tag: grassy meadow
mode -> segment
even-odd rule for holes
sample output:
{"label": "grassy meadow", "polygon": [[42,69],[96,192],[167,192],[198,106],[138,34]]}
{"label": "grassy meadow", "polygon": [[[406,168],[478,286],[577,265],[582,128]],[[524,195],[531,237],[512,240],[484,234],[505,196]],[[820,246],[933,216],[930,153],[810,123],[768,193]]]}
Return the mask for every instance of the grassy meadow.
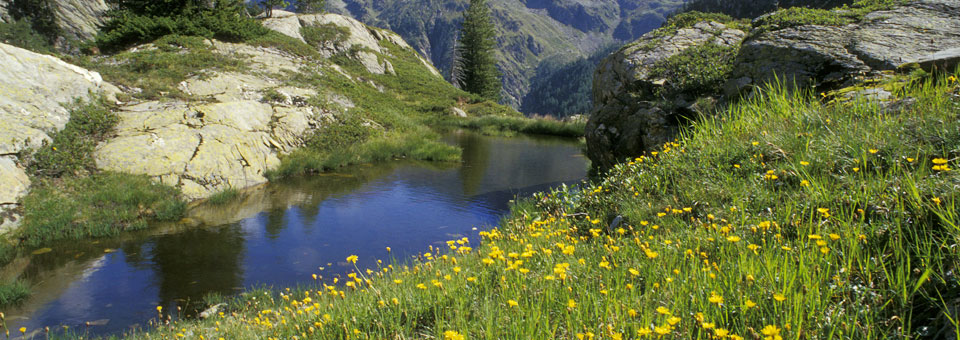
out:
{"label": "grassy meadow", "polygon": [[[955,273],[960,262],[960,218],[957,213],[957,158],[960,154],[960,86],[955,77],[913,82],[895,94],[914,103],[893,109],[861,101],[827,104],[830,94],[812,95],[770,88],[731,107],[717,117],[703,119],[677,141],[616,167],[600,179],[580,187],[562,187],[519,202],[497,228],[481,233],[483,240],[452,239],[444,249],[427,248],[417,260],[401,263],[391,259],[358,267],[354,256],[343,260],[356,265],[355,273],[333,279],[318,272],[314,282],[298,288],[254,290],[242,294],[211,318],[161,324],[148,332],[129,335],[138,339],[473,339],[825,339],[944,338],[958,336],[960,286]],[[169,311],[157,310],[162,321]]]}

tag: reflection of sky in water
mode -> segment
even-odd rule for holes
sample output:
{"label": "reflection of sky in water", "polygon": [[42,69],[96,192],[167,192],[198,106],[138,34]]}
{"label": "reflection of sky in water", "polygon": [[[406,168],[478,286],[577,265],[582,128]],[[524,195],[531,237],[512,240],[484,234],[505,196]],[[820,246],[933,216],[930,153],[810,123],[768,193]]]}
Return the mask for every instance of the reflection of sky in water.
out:
{"label": "reflection of sky in water", "polygon": [[[329,279],[353,269],[343,261],[349,255],[359,255],[359,268],[375,266],[377,259],[402,261],[432,246],[442,246],[444,241],[465,236],[477,241],[477,228],[496,223],[517,193],[527,193],[564,182],[577,181],[585,176],[586,165],[575,143],[518,138],[510,139],[479,137],[471,134],[451,135],[448,140],[464,147],[463,165],[440,165],[397,162],[351,168],[342,174],[296,179],[270,185],[235,204],[219,208],[203,208],[192,215],[231,213],[253,209],[248,216],[236,219],[213,217],[199,227],[178,227],[168,231],[57,249],[46,263],[41,257],[32,265],[40,289],[22,309],[6,311],[11,329],[22,325],[32,329],[63,324],[82,331],[84,322],[108,323],[85,328],[92,334],[116,333],[155,317],[158,303],[170,312],[182,305],[191,314],[198,304],[192,304],[208,293],[233,294],[245,287],[266,285],[282,287],[311,282],[311,274],[318,273]],[[104,254],[102,249],[113,247],[118,252]]]}

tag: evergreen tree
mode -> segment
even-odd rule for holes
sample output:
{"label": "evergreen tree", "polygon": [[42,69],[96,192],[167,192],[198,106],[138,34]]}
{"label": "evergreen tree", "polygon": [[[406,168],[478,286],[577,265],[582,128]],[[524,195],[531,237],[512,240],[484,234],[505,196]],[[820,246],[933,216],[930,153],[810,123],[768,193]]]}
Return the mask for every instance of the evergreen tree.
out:
{"label": "evergreen tree", "polygon": [[496,34],[495,28],[491,20],[491,12],[485,0],[470,0],[470,5],[464,13],[464,19],[458,42],[458,49],[459,59],[457,63],[461,70],[459,80],[460,88],[491,100],[499,100],[501,88],[500,74],[496,66],[495,50],[496,44],[495,38]]}
{"label": "evergreen tree", "polygon": [[296,7],[297,12],[302,13],[322,13],[325,9],[325,0],[297,0]]}
{"label": "evergreen tree", "polygon": [[261,5],[264,6],[266,13],[266,17],[272,17],[273,9],[277,7],[281,8],[285,8],[290,4],[284,0],[264,0]]}

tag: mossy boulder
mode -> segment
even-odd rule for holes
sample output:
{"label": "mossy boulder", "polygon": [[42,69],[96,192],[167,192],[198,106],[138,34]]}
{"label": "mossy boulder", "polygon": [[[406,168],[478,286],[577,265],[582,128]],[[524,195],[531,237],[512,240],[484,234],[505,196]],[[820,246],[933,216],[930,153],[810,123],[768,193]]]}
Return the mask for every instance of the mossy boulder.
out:
{"label": "mossy boulder", "polygon": [[[669,31],[655,31],[624,47],[603,61],[595,74],[593,93],[595,106],[586,127],[587,153],[594,164],[604,168],[670,140],[675,136],[684,119],[692,114],[698,102],[714,100],[711,93],[726,79],[726,73],[740,43],[746,35],[744,31],[713,21],[699,21],[684,27],[668,27]],[[698,70],[687,70],[691,65]]]}

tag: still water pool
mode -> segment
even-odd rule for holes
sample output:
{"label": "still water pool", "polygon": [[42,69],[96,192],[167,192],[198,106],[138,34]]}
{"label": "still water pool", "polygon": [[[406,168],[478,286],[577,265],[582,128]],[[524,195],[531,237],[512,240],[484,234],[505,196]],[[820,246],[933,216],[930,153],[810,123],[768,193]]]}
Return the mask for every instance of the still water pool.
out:
{"label": "still water pool", "polygon": [[358,267],[373,266],[378,258],[403,260],[454,238],[468,237],[477,241],[477,232],[495,224],[507,212],[511,199],[565,183],[573,183],[585,178],[588,163],[574,140],[524,137],[508,138],[485,137],[461,131],[447,135],[447,141],[463,148],[463,163],[447,164],[398,161],[347,168],[337,172],[288,180],[245,191],[237,201],[221,206],[201,205],[191,210],[188,218],[176,224],[154,225],[150,230],[113,239],[59,245],[51,252],[19,259],[6,269],[34,282],[33,295],[24,305],[4,311],[9,329],[27,327],[29,331],[67,326],[74,331],[91,335],[117,334],[144,325],[157,315],[156,306],[188,316],[202,308],[202,298],[209,294],[232,295],[254,286],[290,287],[313,281],[312,274],[320,274],[329,279],[353,269],[344,261],[348,255],[359,255]]}

